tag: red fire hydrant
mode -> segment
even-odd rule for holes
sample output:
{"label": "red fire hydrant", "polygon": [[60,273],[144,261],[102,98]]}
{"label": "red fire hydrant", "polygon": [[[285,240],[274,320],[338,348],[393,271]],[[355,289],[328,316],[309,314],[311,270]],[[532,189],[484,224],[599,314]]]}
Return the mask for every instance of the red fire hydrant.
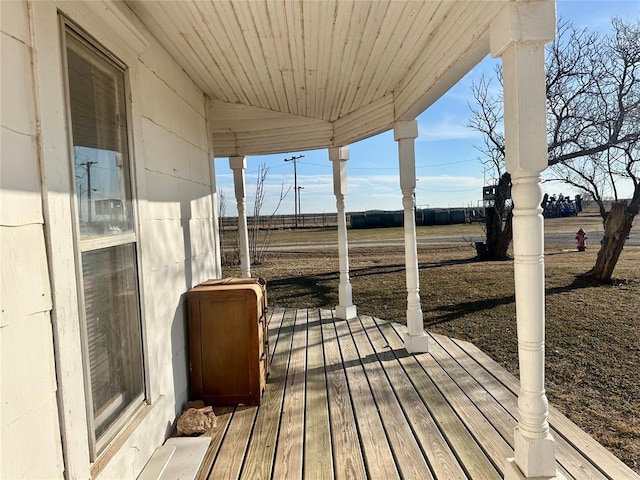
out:
{"label": "red fire hydrant", "polygon": [[587,235],[585,231],[581,228],[580,228],[576,235],[577,247],[578,251],[582,252],[586,250],[586,243]]}

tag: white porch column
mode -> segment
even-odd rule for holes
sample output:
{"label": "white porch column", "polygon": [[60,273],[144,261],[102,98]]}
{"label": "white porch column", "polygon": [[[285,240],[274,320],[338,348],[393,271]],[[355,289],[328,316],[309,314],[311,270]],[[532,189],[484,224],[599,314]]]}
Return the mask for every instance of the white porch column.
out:
{"label": "white porch column", "polygon": [[352,303],[352,290],[349,278],[348,246],[344,196],[347,191],[347,165],[346,163],[349,158],[349,151],[348,147],[337,147],[329,149],[329,158],[333,165],[333,184],[336,200],[338,227],[339,271],[340,271],[339,294],[339,304],[335,308],[337,318],[344,319],[356,318],[357,312],[356,306]]}
{"label": "white porch column", "polygon": [[415,217],[415,189],[416,185],[414,140],[418,135],[418,126],[416,120],[396,122],[394,129],[394,137],[398,144],[399,158],[400,184],[402,192],[402,201],[404,212],[404,229],[407,299],[407,322],[408,332],[404,340],[406,350],[410,353],[420,353],[428,351],[428,338],[424,331],[423,322],[423,314],[421,309],[419,291],[419,280]]}
{"label": "white porch column", "polygon": [[240,253],[241,277],[251,277],[250,266],[249,248],[246,209],[245,176],[246,160],[246,156],[234,156],[229,158],[229,166],[233,171],[234,183],[234,187],[237,205],[238,219],[238,236]]}
{"label": "white porch column", "polygon": [[555,6],[550,0],[512,3],[491,25],[491,52],[494,57],[501,56],[503,61],[504,101],[504,116],[506,147],[506,167],[512,177],[512,196],[514,204],[513,230],[515,291],[520,372],[520,389],[518,401],[519,421],[515,431],[515,459],[508,459],[505,470],[505,479],[517,479],[537,477],[550,478],[556,476],[555,442],[549,430],[548,417],[548,404],[544,386],[544,332],[545,314],[543,221],[541,203],[542,198],[541,173],[547,165],[544,47],[547,42],[553,39],[555,30]]}

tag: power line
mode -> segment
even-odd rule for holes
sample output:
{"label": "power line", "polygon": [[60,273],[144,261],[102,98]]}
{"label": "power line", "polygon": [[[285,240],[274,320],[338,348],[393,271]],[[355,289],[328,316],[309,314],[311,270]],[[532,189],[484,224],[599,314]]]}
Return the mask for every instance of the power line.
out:
{"label": "power line", "polygon": [[[472,159],[468,159],[451,162],[446,162],[437,164],[417,165],[416,170],[420,169],[437,167],[446,166],[464,163],[477,162],[477,157]],[[372,170],[381,171],[381,170],[396,171],[400,170],[398,166],[386,167],[365,167],[349,166],[349,170]],[[301,161],[302,164],[312,166],[324,168],[332,168],[331,164],[322,164],[306,161]],[[269,170],[286,167],[283,165],[275,164],[277,165],[266,165]],[[257,170],[247,170],[245,174],[256,174],[260,172]]]}
{"label": "power line", "polygon": [[478,161],[478,159],[465,159],[467,160],[462,160],[453,162],[449,162],[437,164],[423,165],[417,166],[416,169],[421,168],[428,168],[433,167],[446,166],[456,164],[474,162]]}
{"label": "power line", "polygon": [[332,168],[332,165],[328,164],[319,164],[311,162],[305,161],[300,163],[302,163],[305,165],[315,166],[325,168]]}
{"label": "power line", "polygon": [[426,188],[416,187],[416,190],[432,192],[439,193],[452,193],[461,192],[476,191],[482,188],[480,187],[476,187],[467,189],[445,190],[434,189]]}
{"label": "power line", "polygon": [[[464,159],[466,160],[461,160],[453,162],[448,162],[436,164],[418,165],[416,166],[416,170],[426,168],[430,168],[443,166],[447,166],[457,164],[475,162],[479,159]],[[350,167],[349,170],[392,170],[396,171],[399,170],[399,167],[395,166],[393,167]]]}

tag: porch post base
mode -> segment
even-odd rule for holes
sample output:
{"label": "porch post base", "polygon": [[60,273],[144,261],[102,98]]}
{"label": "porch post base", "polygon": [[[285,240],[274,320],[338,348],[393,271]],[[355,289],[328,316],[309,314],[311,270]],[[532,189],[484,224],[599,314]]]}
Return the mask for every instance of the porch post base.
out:
{"label": "porch post base", "polygon": [[424,353],[428,352],[428,340],[429,338],[427,334],[423,332],[422,334],[415,335],[405,334],[404,338],[404,342],[405,348],[409,353]]}
{"label": "porch post base", "polygon": [[550,432],[543,438],[530,438],[523,435],[519,427],[516,427],[514,433],[514,441],[515,461],[517,464],[517,468],[523,472],[525,478],[555,478],[556,474],[555,449],[555,442]]}
{"label": "porch post base", "polygon": [[356,305],[344,306],[335,306],[335,314],[336,318],[344,320],[348,320],[357,317],[357,309]]}
{"label": "porch post base", "polygon": [[553,476],[525,477],[517,465],[514,458],[507,458],[505,463],[504,478],[506,480],[567,480],[563,474],[559,473]]}

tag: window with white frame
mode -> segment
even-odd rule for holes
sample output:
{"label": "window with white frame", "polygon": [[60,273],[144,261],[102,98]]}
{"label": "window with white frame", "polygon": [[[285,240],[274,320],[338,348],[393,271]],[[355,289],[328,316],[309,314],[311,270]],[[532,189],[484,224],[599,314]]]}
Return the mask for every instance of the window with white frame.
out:
{"label": "window with white frame", "polygon": [[78,272],[85,360],[85,385],[92,454],[94,459],[144,400],[144,378],[137,259],[137,239],[133,217],[131,167],[128,138],[125,67],[66,24],[64,37],[66,60],[68,110],[71,130],[72,152],[71,164],[75,187],[76,241],[80,266]]}

